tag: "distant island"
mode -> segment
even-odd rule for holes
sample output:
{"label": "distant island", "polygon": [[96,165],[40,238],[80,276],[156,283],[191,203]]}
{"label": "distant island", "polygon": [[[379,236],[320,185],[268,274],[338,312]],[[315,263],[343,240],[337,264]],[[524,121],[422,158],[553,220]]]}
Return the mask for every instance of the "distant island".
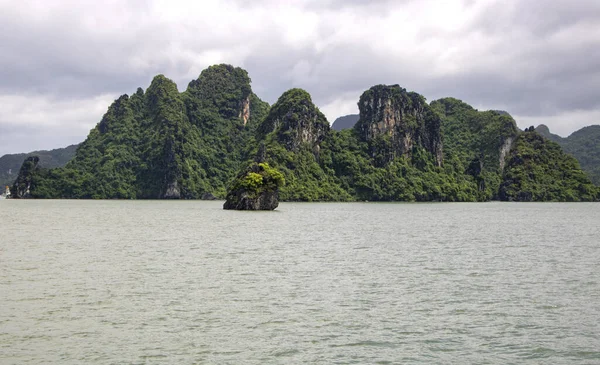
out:
{"label": "distant island", "polygon": [[305,90],[289,89],[271,106],[253,93],[246,70],[228,65],[214,65],[205,70],[181,93],[172,81],[161,75],[156,76],[146,90],[139,88],[131,95],[123,95],[117,99],[64,167],[44,168],[39,158],[31,156],[26,159],[11,190],[16,198],[127,199],[181,199],[224,198],[244,179],[246,185],[263,172],[251,168],[261,145],[264,165],[282,175],[278,193],[280,201],[453,201],[462,202],[495,200],[512,201],[598,201],[600,192],[573,157],[565,153],[560,146],[531,127],[522,132],[508,113],[501,111],[479,111],[458,99],[446,98],[427,103],[423,96],[396,85],[377,85],[365,91],[358,101],[359,115],[344,118],[351,127],[332,128]]}
{"label": "distant island", "polygon": [[11,185],[15,182],[21,166],[27,157],[38,156],[40,160],[39,165],[40,167],[49,168],[64,167],[74,156],[78,145],[69,145],[71,146],[46,151],[46,150],[35,151],[27,153],[11,154],[7,154],[0,157],[0,186],[3,187]]}

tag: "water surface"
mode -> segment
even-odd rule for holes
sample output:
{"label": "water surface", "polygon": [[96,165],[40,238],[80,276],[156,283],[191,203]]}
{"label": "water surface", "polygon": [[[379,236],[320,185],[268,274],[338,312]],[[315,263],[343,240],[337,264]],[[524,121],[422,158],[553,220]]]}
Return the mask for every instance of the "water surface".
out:
{"label": "water surface", "polygon": [[600,364],[600,204],[536,204],[484,203],[468,204],[282,203],[275,212],[241,212],[221,210],[222,202],[120,201],[0,201],[0,364],[301,364]]}

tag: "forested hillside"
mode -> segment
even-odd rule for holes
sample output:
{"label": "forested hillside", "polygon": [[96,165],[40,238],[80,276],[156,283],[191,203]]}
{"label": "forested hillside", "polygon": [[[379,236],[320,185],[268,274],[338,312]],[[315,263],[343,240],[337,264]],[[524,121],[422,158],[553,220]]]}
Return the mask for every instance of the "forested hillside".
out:
{"label": "forested hillside", "polygon": [[20,168],[26,158],[32,156],[38,156],[40,167],[49,168],[53,168],[65,166],[74,156],[78,145],[72,145],[67,147],[50,150],[35,151],[27,153],[11,154],[7,154],[0,157],[0,186],[12,185],[16,179]]}
{"label": "forested hillside", "polygon": [[259,160],[282,174],[285,184],[279,188],[280,199],[290,201],[485,201],[495,199],[537,201],[546,200],[573,201],[596,200],[598,192],[573,159],[567,158],[557,145],[542,143],[544,139],[531,130],[520,132],[509,113],[494,111],[480,112],[460,100],[447,98],[428,103],[422,95],[405,90],[398,85],[376,85],[365,91],[358,100],[359,116],[353,128],[335,131],[304,89],[292,89],[284,92],[271,108],[252,92],[247,71],[227,65],[218,65],[207,68],[180,93],[172,81],[161,75],[155,77],[148,88],[117,99],[78,149],[76,155],[64,168],[45,169],[33,158],[25,163],[13,188],[16,197],[107,199],[197,199],[214,196],[224,198],[235,177],[247,169],[259,153]]}
{"label": "forested hillside", "polygon": [[600,125],[596,125],[588,126],[574,132],[566,138],[551,133],[547,126],[543,125],[536,126],[536,131],[543,136],[557,143],[562,147],[564,151],[574,156],[579,162],[582,168],[588,175],[594,184],[600,186]]}

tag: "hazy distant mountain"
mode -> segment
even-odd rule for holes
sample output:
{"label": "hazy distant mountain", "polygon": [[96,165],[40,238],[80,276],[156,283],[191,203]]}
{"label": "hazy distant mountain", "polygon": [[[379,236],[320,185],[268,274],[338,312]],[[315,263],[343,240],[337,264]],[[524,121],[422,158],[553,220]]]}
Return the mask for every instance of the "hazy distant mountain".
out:
{"label": "hazy distant mountain", "polygon": [[354,127],[354,126],[359,119],[359,115],[357,114],[352,114],[340,117],[339,117],[334,121],[331,128],[339,131],[344,129],[348,129]]}
{"label": "hazy distant mountain", "polygon": [[564,151],[574,156],[579,162],[582,168],[590,177],[594,184],[600,185],[600,125],[596,125],[588,126],[574,132],[569,136],[565,138],[555,134],[552,134],[547,126],[542,124],[537,127],[536,131],[543,136],[561,145]]}
{"label": "hazy distant mountain", "polygon": [[566,139],[558,135],[551,133],[549,129],[546,125],[542,124],[535,128],[535,129],[539,134],[552,141],[559,143],[563,140]]}
{"label": "hazy distant mountain", "polygon": [[20,168],[24,161],[27,157],[37,155],[40,159],[40,167],[52,168],[65,166],[73,157],[78,146],[79,145],[72,145],[67,147],[50,150],[44,150],[27,153],[13,154],[7,154],[0,157],[0,186],[3,187],[6,185],[12,185],[16,179]]}

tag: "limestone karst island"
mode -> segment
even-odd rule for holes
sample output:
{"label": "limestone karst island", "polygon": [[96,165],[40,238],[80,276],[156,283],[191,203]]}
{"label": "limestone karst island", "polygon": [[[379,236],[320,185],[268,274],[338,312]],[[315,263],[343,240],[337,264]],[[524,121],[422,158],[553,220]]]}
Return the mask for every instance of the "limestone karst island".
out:
{"label": "limestone karst island", "polygon": [[359,117],[351,128],[334,130],[304,89],[291,89],[282,94],[274,105],[264,102],[252,91],[250,78],[245,70],[228,65],[215,65],[205,70],[181,92],[171,80],[161,75],[155,77],[146,90],[139,88],[131,95],[123,95],[115,101],[65,166],[50,168],[43,167],[36,156],[27,157],[11,189],[13,198],[125,199],[176,199],[227,198],[225,209],[274,209],[280,201],[443,201],[466,202],[497,200],[508,201],[598,201],[599,191],[574,157],[565,153],[559,144],[551,140],[549,131],[537,131],[532,127],[521,132],[508,112],[478,111],[459,99],[448,98],[427,102],[424,96],[395,85],[376,85],[365,91],[358,101]]}

